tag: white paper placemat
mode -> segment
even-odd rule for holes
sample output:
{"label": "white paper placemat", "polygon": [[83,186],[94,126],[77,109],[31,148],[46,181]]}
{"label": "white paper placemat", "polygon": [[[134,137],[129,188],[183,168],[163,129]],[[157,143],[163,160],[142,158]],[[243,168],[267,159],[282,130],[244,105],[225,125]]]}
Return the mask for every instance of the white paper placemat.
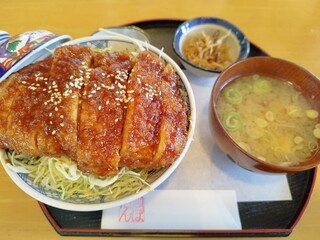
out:
{"label": "white paper placemat", "polygon": [[186,229],[191,230],[241,230],[241,223],[238,211],[235,191],[196,190],[156,190],[139,199],[119,207],[104,210],[102,215],[101,226],[102,229],[119,229],[168,230],[182,230]]}
{"label": "white paper placemat", "polygon": [[185,71],[185,73],[191,84],[195,97],[197,117],[195,129],[194,140],[191,144],[190,148],[179,166],[169,179],[160,185],[158,189],[163,190],[183,190],[236,190],[237,201],[270,201],[291,200],[292,198],[287,179],[285,174],[270,175],[266,175],[258,173],[254,173],[243,169],[234,163],[218,148],[210,131],[208,115],[210,95],[214,80],[212,79],[197,77]]}

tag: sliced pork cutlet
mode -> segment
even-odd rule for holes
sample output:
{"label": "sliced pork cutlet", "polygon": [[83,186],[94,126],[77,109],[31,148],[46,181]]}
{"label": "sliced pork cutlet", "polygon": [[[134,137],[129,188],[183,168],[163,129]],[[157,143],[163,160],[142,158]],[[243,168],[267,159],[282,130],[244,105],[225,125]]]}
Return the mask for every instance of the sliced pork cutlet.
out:
{"label": "sliced pork cutlet", "polygon": [[163,64],[158,57],[146,51],[139,53],[137,62],[134,67],[129,77],[127,89],[127,97],[128,103],[123,135],[123,142],[120,154],[121,154],[120,166],[126,166],[132,168],[153,168],[158,166],[156,164],[153,160],[154,155],[158,147],[159,141],[159,135],[161,112],[161,99],[160,92]]}
{"label": "sliced pork cutlet", "polygon": [[77,154],[78,167],[84,172],[91,173],[98,176],[113,175],[117,174],[118,170],[118,165],[120,158],[119,152],[122,144],[122,131],[124,123],[126,89],[128,74],[131,70],[132,66],[132,57],[128,52],[112,53],[106,52],[103,54],[99,53],[95,58],[94,65],[90,79],[86,81],[82,99],[81,110],[79,118],[79,126]]}
{"label": "sliced pork cutlet", "polygon": [[186,97],[180,88],[179,83],[180,79],[174,70],[171,65],[167,65],[164,70],[162,74],[163,76],[161,86],[161,91],[162,101],[161,108],[162,116],[160,130],[160,139],[159,143],[158,148],[155,155],[154,160],[157,164],[161,166],[165,166],[171,164],[180,154],[183,150],[185,146],[187,140],[188,130],[188,107],[185,99]]}
{"label": "sliced pork cutlet", "polygon": [[7,127],[9,118],[12,111],[11,109],[14,101],[16,90],[17,89],[18,89],[19,85],[14,85],[18,82],[14,79],[16,79],[20,76],[19,73],[15,73],[5,80],[0,83],[0,149],[3,149],[11,147],[10,146],[9,140],[7,134]]}
{"label": "sliced pork cutlet", "polygon": [[[52,60],[51,58],[46,60],[40,61],[30,65],[13,74],[1,84],[0,96],[0,129],[2,142],[1,147],[4,147],[35,156],[40,156],[41,152],[38,147],[37,138],[38,134],[42,131],[43,112],[42,106],[47,98],[47,94],[46,90],[51,67]],[[50,143],[51,148],[48,152],[59,150],[61,146],[51,136],[47,136],[46,141]]]}
{"label": "sliced pork cutlet", "polygon": [[44,135],[38,137],[38,142],[41,143],[43,148],[46,148],[46,136],[49,135],[55,136],[57,140],[61,145],[63,149],[62,154],[69,156],[74,160],[76,160],[77,139],[78,119],[78,108],[82,89],[85,79],[90,77],[92,57],[92,52],[90,48],[85,46],[70,45],[60,47],[55,50],[47,89],[49,94],[47,100],[44,104],[44,112],[47,117],[43,123]]}

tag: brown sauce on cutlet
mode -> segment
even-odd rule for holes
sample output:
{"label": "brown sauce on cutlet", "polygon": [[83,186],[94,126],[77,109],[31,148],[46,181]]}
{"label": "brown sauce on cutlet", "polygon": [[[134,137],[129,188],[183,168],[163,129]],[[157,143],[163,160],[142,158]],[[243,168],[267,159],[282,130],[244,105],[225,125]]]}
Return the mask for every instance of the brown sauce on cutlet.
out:
{"label": "brown sauce on cutlet", "polygon": [[121,167],[136,168],[159,168],[172,163],[182,151],[187,140],[188,110],[185,100],[181,95],[179,87],[179,78],[172,67],[164,64],[162,60],[148,51],[140,52],[137,57],[127,51],[120,52],[94,51],[88,46],[74,46],[57,47],[52,58],[27,66],[0,84],[0,146],[37,156],[68,156],[76,162],[81,171],[99,176],[116,175]]}

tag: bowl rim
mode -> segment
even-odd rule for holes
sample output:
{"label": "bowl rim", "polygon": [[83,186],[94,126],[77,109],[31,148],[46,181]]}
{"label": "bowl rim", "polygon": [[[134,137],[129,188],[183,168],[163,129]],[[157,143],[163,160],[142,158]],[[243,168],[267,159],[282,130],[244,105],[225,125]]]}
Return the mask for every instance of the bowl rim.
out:
{"label": "bowl rim", "polygon": [[91,41],[119,41],[132,44],[136,44],[137,43],[147,47],[145,49],[159,55],[166,62],[171,64],[179,76],[185,87],[190,107],[189,125],[187,141],[182,152],[174,162],[170,165],[165,170],[155,181],[150,184],[151,188],[148,187],[144,188],[138,193],[124,197],[115,201],[99,203],[73,203],[64,201],[60,199],[55,199],[49,196],[47,196],[38,191],[24,181],[20,175],[12,171],[6,164],[5,158],[1,157],[2,152],[3,150],[0,151],[0,161],[8,175],[19,188],[33,198],[45,204],[61,209],[75,211],[96,211],[114,207],[122,205],[137,199],[143,196],[157,187],[169,177],[176,169],[180,164],[190,146],[194,132],[196,117],[196,108],[194,95],[190,84],[185,74],[174,60],[161,50],[147,43],[138,40],[125,37],[104,35],[97,36],[90,36],[77,39],[67,42],[61,45],[73,45],[87,43]]}
{"label": "bowl rim", "polygon": [[175,32],[172,44],[174,52],[179,58],[181,60],[185,63],[199,70],[219,74],[224,70],[215,70],[201,67],[188,61],[183,55],[180,48],[180,40],[184,33],[183,32],[201,24],[216,25],[228,29],[229,28],[239,42],[240,50],[239,57],[235,60],[237,61],[245,59],[249,56],[250,50],[250,43],[244,33],[237,26],[230,22],[226,20],[221,18],[209,17],[197,17],[199,18],[194,18],[183,22],[179,25]]}
{"label": "bowl rim", "polygon": [[[97,36],[104,35],[117,36],[117,34],[125,35],[126,36],[142,41],[146,42],[150,44],[150,37],[148,33],[141,28],[133,25],[128,25],[130,26],[114,26],[99,28],[98,30],[91,34],[91,36]],[[132,33],[138,34],[140,36],[138,37],[134,36]],[[108,31],[110,32],[104,32],[104,30]],[[128,32],[129,30],[129,34]]]}
{"label": "bowl rim", "polygon": [[[219,81],[229,70],[229,69],[234,67],[234,66],[243,64],[243,62],[265,60],[281,62],[292,66],[299,69],[308,75],[312,78],[319,81],[320,85],[320,79],[315,75],[311,72],[305,68],[295,63],[285,59],[269,56],[256,56],[245,59],[240,60],[232,64],[225,69],[217,78],[212,88],[210,102],[210,110],[211,112],[217,120],[217,123],[227,138],[240,152],[248,157],[255,162],[268,167],[268,169],[273,169],[268,171],[264,170],[260,170],[260,172],[271,173],[294,173],[303,171],[308,170],[315,167],[319,165],[320,163],[312,162],[305,164],[301,165],[289,166],[282,166],[263,161],[251,154],[246,151],[241,147],[237,144],[223,126],[217,114],[216,109],[216,105],[217,105],[216,101],[223,88],[224,88],[231,82],[239,78],[239,75],[233,77],[225,81],[222,87],[218,91],[216,85],[218,85]],[[311,158],[320,151],[320,146],[311,157],[307,159]],[[216,99],[213,98],[214,94],[216,94]],[[241,167],[245,168],[244,166]]]}

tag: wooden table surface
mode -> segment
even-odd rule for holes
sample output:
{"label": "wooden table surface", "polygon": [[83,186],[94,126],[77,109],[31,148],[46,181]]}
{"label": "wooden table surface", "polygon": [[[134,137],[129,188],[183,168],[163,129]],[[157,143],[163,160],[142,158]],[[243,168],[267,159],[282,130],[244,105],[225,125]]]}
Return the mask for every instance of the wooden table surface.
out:
{"label": "wooden table surface", "polygon": [[[44,1],[40,0],[11,0],[9,1],[1,1],[0,14],[0,30],[4,30],[13,35],[29,30],[46,29],[59,34],[68,34],[75,38],[89,35],[101,27],[121,25],[139,21],[157,19],[187,19],[200,16],[211,16],[223,18],[237,25],[247,35],[248,39],[263,49],[269,54],[275,57],[283,58],[301,65],[319,77],[320,73],[320,0],[266,0],[262,1],[250,0],[239,1],[235,0],[148,0],[79,0],[75,1],[63,0]],[[62,237],[58,235],[47,220],[39,207],[38,203],[19,189],[9,178],[0,166],[0,239],[30,239],[34,240],[41,239],[77,239],[77,237]],[[319,235],[320,225],[319,217],[320,213],[320,179],[317,179],[311,199],[301,219],[290,236],[286,238],[291,240],[306,239],[314,239]],[[80,239],[99,239],[97,238],[83,237]],[[260,238],[266,240],[272,238]]]}

